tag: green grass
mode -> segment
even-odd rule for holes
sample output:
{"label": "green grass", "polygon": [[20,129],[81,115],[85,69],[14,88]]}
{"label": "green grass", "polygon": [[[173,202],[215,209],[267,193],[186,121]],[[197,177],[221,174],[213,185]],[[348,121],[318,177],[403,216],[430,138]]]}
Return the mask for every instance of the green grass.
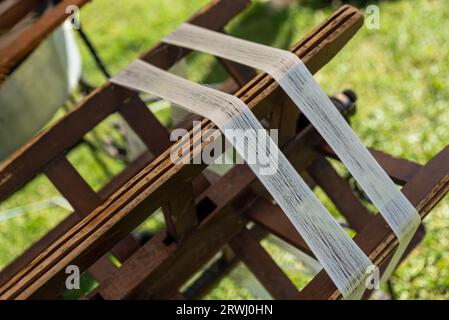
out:
{"label": "green grass", "polygon": [[[366,144],[398,156],[405,157],[423,164],[449,143],[449,32],[449,7],[445,1],[411,0],[380,2],[381,30],[369,30],[362,28],[356,37],[315,77],[330,94],[346,88],[354,89],[359,95],[358,111],[352,122],[353,128]],[[115,74],[205,4],[208,0],[172,1],[151,0],[115,1],[95,0],[81,11],[81,22],[110,70]],[[427,235],[423,243],[398,270],[392,280],[399,297],[404,299],[449,298],[449,202],[447,197],[432,213],[426,221]],[[280,11],[271,11],[265,3],[257,2],[227,28],[235,36],[283,48],[288,48],[329,15],[337,7],[316,5],[317,1],[307,0]],[[4,266],[67,214],[62,208],[30,213],[0,223],[0,267]],[[187,78],[200,82],[218,82],[226,76],[223,70],[210,56],[197,54],[187,60]],[[47,198],[58,193],[44,177],[39,177],[7,201],[0,205],[0,210]],[[85,147],[80,147],[71,153],[70,160],[96,190],[108,179]],[[297,285],[302,287],[306,278],[299,275],[300,263],[275,245],[267,242],[266,247]],[[254,297],[244,288],[227,276],[207,298],[245,298]],[[84,77],[90,82],[98,86],[104,81],[81,43]],[[119,172],[124,163],[103,157],[113,174]],[[159,115],[166,123],[168,114],[161,111]],[[108,132],[107,123],[106,128],[97,130],[101,136]]]}

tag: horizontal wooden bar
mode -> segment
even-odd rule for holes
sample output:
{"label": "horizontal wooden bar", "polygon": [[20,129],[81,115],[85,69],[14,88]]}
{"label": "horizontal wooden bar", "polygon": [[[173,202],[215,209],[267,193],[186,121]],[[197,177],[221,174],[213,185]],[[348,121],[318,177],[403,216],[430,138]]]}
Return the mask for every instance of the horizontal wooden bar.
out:
{"label": "horizontal wooden bar", "polygon": [[[35,175],[40,170],[54,159],[68,150],[100,122],[108,116],[119,109],[134,129],[143,136],[147,146],[151,148],[155,147],[156,155],[164,149],[153,145],[153,138],[143,126],[141,121],[137,123],[133,114],[123,107],[131,104],[134,109],[137,105],[139,115],[144,114],[142,104],[134,93],[107,83],[87,97],[73,110],[57,123],[44,131],[0,165],[0,201],[6,198]],[[220,29],[231,19],[248,5],[248,0],[223,0],[213,2],[192,18],[190,22],[211,29]],[[22,255],[5,268],[0,274],[0,284],[4,283],[12,274],[11,272],[31,261],[51,243],[64,234],[80,220],[75,213],[62,222],[54,229],[33,245]],[[120,174],[112,179],[99,193],[103,202],[147,165],[155,156],[150,153],[145,153]],[[176,48],[165,45],[162,51],[160,44],[141,57],[148,62],[167,68],[183,57],[187,52],[180,54]],[[161,145],[169,141],[163,133]],[[148,120],[148,114],[145,113],[143,118]],[[150,126],[155,121],[151,121],[146,125]],[[158,134],[156,138],[162,136]]]}
{"label": "horizontal wooden bar", "polygon": [[81,217],[84,217],[101,205],[102,201],[99,197],[79,174],[77,171],[64,155],[56,159],[45,168],[44,170],[48,178],[74,209]]}

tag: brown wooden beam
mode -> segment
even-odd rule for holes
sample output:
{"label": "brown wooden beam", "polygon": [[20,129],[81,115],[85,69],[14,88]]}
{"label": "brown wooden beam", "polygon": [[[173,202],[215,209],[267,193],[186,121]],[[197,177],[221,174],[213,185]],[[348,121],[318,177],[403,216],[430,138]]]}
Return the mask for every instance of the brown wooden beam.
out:
{"label": "brown wooden beam", "polygon": [[[170,155],[168,150],[132,180],[108,202],[90,215],[62,238],[55,242],[49,250],[38,257],[35,262],[11,280],[8,285],[2,288],[3,297],[10,297],[23,298],[42,295],[47,287],[51,287],[50,279],[57,279],[63,266],[69,261],[74,261],[83,267],[87,266],[92,259],[107,250],[114,242],[123,237],[154,210],[158,204],[167,200],[167,194],[172,187],[169,181],[172,177],[179,176],[191,177],[198,174],[204,168],[196,166],[174,166],[169,160],[163,161]],[[329,60],[344,44],[362,24],[363,19],[361,13],[349,6],[344,6],[324,25],[319,29],[312,42],[303,41],[304,46],[295,51],[311,69],[316,71],[323,62]],[[243,99],[251,108],[258,107],[254,109],[256,115],[268,111],[263,109],[263,102],[278,86],[268,75],[262,75],[254,80],[239,92],[237,96]],[[204,120],[203,128],[213,125]],[[319,56],[321,60],[315,60],[315,56]],[[102,212],[106,207],[108,212]],[[83,235],[78,232],[84,230]],[[39,265],[38,269],[34,268]]]}
{"label": "brown wooden beam", "polygon": [[60,2],[53,8],[44,13],[44,15],[23,32],[7,46],[4,48],[0,49],[0,85],[6,78],[9,72],[15,65],[17,63],[27,56],[33,49],[37,47],[40,42],[67,19],[68,15],[66,12],[66,8],[70,5],[75,5],[80,8],[90,0],[65,0]]}
{"label": "brown wooden beam", "polygon": [[[409,160],[396,157],[390,155],[384,152],[371,148],[369,148],[369,151],[386,172],[390,176],[394,182],[402,186],[412,179],[415,174],[422,168],[422,165]],[[326,143],[322,143],[318,148],[319,152],[331,158],[338,159],[337,155],[334,152]]]}
{"label": "brown wooden beam", "polygon": [[256,277],[273,298],[277,299],[290,300],[299,298],[299,294],[298,290],[282,270],[260,244],[258,241],[253,238],[250,232],[243,231],[230,242],[230,246],[236,255],[249,269]]}
{"label": "brown wooden beam", "polygon": [[359,199],[355,196],[348,183],[343,179],[339,175],[329,162],[324,157],[320,157],[307,169],[313,179],[323,190],[337,207],[342,215],[346,218],[348,224],[358,232],[366,226],[372,217],[366,208],[360,203]]}
{"label": "brown wooden beam", "polygon": [[[449,191],[449,145],[431,160],[403,187],[402,191],[407,198],[420,214],[423,220],[429,212]],[[379,213],[371,221],[354,239],[359,246],[371,260],[374,263],[379,266],[385,261],[398,245],[398,241],[394,234],[382,217]],[[326,273],[322,271],[301,291],[301,296],[308,299],[337,299],[341,297],[339,292]]]}
{"label": "brown wooden beam", "polygon": [[[120,106],[137,94],[131,91],[108,83],[93,92],[79,103],[77,107],[65,115],[62,119],[39,134],[23,147],[16,152],[7,160],[0,164],[0,200],[4,199],[30,179],[47,164],[55,158],[68,150],[78,142],[88,132],[109,115],[117,111]],[[249,0],[215,0],[192,18],[189,22],[209,29],[218,30],[226,24],[249,4]],[[168,69],[190,52],[165,44],[159,44],[140,57],[145,61],[163,69]]]}

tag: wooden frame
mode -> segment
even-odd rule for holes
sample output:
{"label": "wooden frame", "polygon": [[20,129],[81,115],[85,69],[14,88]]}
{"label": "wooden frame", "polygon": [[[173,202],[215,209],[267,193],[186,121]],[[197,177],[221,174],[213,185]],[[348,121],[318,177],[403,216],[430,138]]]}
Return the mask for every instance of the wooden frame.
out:
{"label": "wooden frame", "polygon": [[[65,21],[69,16],[66,12],[66,8],[72,4],[80,8],[86,4],[89,0],[61,0],[52,8],[48,10],[35,22],[15,38],[7,47],[0,49],[0,86],[6,79],[15,66],[19,63],[39,45],[41,41]],[[0,17],[0,29],[9,28],[16,23],[27,14],[37,8],[42,4],[42,0],[22,0],[20,3],[6,11]]]}
{"label": "wooden frame", "polygon": [[[118,299],[133,298],[182,298],[179,288],[225,247],[230,248],[220,261],[220,268],[206,270],[189,296],[201,296],[239,260],[244,262],[274,298],[284,299],[311,298],[339,298],[339,293],[324,272],[319,273],[300,293],[259,243],[270,232],[308,254],[312,253],[279,208],[271,203],[248,167],[239,164],[222,177],[208,180],[202,173],[206,165],[173,164],[170,160],[170,145],[167,132],[157,121],[134,92],[111,84],[106,84],[87,97],[78,107],[56,124],[31,141],[0,167],[0,199],[4,199],[39,172],[44,172],[78,212],[69,217],[0,274],[0,299],[56,298],[62,293],[65,266],[74,264],[94,275],[100,285],[88,298]],[[377,265],[384,266],[398,241],[379,215],[373,216],[363,207],[346,182],[335,171],[325,157],[336,157],[310,124],[297,128],[298,119],[302,117],[273,79],[261,73],[234,94],[244,101],[258,117],[281,129],[280,147],[298,171],[306,176],[311,185],[319,185],[329,196],[345,217],[349,225],[357,231],[356,242]],[[96,195],[63,156],[85,134],[113,112],[120,112],[157,158],[146,153]],[[423,216],[449,191],[449,147],[424,166],[374,150],[370,150],[390,176],[400,185],[405,185],[403,191]],[[301,58],[313,74],[324,66],[345,44],[363,24],[363,15],[351,6],[343,6],[290,50]],[[249,1],[223,0],[214,2],[189,21],[194,24],[220,31],[231,18],[245,8]],[[164,210],[167,228],[140,246],[129,233],[161,206]],[[165,44],[160,44],[142,56],[144,60],[166,70],[190,51]],[[251,71],[226,61],[222,61],[236,82],[242,85],[250,78]],[[123,263],[120,268],[115,267],[104,255],[110,251]],[[424,233],[421,228],[410,247],[415,246]],[[191,154],[196,155],[204,145],[192,145]],[[202,130],[214,127],[208,120],[202,120]],[[176,144],[186,143],[184,139]]]}

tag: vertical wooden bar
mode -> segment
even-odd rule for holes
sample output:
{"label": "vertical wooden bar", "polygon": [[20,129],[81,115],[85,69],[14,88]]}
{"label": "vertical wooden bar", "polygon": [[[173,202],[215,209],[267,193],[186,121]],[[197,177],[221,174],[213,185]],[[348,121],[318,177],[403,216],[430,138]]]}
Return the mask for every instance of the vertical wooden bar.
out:
{"label": "vertical wooden bar", "polygon": [[300,113],[299,109],[297,107],[288,97],[284,99],[277,99],[276,104],[271,114],[270,123],[270,129],[278,129],[278,145],[282,146],[290,140],[296,135],[297,131],[297,124]]}

